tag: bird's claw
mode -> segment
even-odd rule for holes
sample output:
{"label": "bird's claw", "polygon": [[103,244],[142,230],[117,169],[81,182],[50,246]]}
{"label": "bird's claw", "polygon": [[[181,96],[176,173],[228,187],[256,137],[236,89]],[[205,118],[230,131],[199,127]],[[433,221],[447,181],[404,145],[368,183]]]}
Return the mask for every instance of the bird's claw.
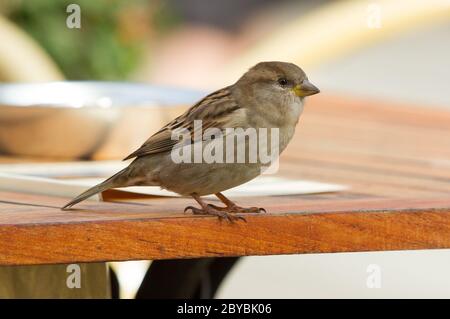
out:
{"label": "bird's claw", "polygon": [[190,210],[192,210],[192,211],[195,215],[194,210],[198,209],[197,208],[192,206],[188,206],[184,209],[184,213],[186,213]]}
{"label": "bird's claw", "polygon": [[213,205],[207,205],[205,209],[189,206],[184,209],[184,213],[185,213],[190,210],[191,210],[194,215],[208,215],[217,216],[220,220],[225,219],[229,221],[230,222],[234,222],[240,220],[246,222],[245,218],[241,216],[237,216],[225,210],[222,210],[222,207],[218,207]]}
{"label": "bird's claw", "polygon": [[264,208],[258,207],[251,207],[247,208],[238,206],[237,205],[225,207],[222,207],[211,204],[208,204],[208,206],[216,210],[229,212],[234,214],[249,213],[267,213],[267,212]]}
{"label": "bird's claw", "polygon": [[260,207],[249,207],[251,208],[236,207],[238,208],[238,212],[243,213],[267,213],[267,212],[264,208]]}

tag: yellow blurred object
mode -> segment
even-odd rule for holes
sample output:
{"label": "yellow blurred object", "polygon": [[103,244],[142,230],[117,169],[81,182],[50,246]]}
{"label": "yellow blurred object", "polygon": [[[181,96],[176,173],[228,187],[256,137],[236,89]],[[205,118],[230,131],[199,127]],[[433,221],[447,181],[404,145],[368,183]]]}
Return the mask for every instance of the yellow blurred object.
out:
{"label": "yellow blurred object", "polygon": [[63,75],[57,66],[40,46],[24,32],[0,15],[0,81],[9,82],[29,82],[52,81],[65,79]]}
{"label": "yellow blurred object", "polygon": [[[371,2],[356,0],[349,1],[333,1],[306,15],[302,16],[283,27],[265,36],[265,40],[251,50],[223,68],[223,77],[219,80],[220,84],[232,81],[239,77],[243,70],[261,61],[279,60],[292,62],[307,68],[351,52],[361,47],[385,40],[390,37],[394,37],[411,29],[448,20],[450,15],[450,0],[432,0],[428,1],[416,0],[382,0]],[[378,15],[380,25],[373,25],[373,20]]]}

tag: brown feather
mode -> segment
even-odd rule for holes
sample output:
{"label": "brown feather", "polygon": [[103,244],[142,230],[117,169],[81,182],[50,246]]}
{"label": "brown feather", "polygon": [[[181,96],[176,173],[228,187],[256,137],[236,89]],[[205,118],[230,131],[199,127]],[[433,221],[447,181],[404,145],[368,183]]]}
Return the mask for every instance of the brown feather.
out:
{"label": "brown feather", "polygon": [[191,133],[191,139],[193,139],[194,134],[198,132],[193,132],[194,126],[194,120],[203,120],[202,130],[212,127],[216,127],[221,128],[221,123],[215,119],[223,118],[227,113],[231,114],[240,108],[231,95],[230,87],[227,87],[210,94],[198,102],[183,114],[167,124],[159,131],[153,135],[138,149],[126,157],[124,160],[145,156],[157,153],[168,152],[180,141],[171,139],[172,133],[175,129],[188,129]]}

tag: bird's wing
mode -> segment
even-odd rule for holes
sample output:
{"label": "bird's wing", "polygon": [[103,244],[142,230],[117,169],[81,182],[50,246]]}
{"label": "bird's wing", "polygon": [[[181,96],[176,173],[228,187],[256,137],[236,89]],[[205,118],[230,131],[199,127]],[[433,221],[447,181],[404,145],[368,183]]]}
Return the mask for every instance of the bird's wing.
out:
{"label": "bird's wing", "polygon": [[183,114],[166,125],[159,131],[150,137],[139,149],[127,156],[124,160],[164,152],[170,152],[175,145],[181,141],[171,139],[174,130],[187,129],[191,134],[191,140],[194,135],[194,120],[202,120],[202,130],[213,127],[221,129],[227,127],[234,127],[234,124],[240,122],[245,115],[244,109],[243,111],[231,95],[230,87],[213,92],[194,105]]}

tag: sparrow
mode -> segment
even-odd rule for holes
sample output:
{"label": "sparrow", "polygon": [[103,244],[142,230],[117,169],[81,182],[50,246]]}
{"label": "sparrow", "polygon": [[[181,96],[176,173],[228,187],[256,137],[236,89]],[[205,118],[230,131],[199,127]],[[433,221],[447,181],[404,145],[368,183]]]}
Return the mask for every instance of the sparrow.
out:
{"label": "sparrow", "polygon": [[[237,139],[236,147],[228,149],[227,143],[221,144],[227,138],[229,129],[254,129],[258,133],[262,129],[276,129],[278,138],[276,152],[277,157],[286,147],[292,138],[303,109],[305,97],[319,93],[319,89],[311,83],[303,70],[295,64],[274,61],[259,63],[252,67],[233,84],[209,94],[191,107],[184,113],[170,122],[153,135],[138,149],[123,160],[135,159],[128,166],[103,182],[87,190],[62,207],[63,210],[107,189],[131,186],[157,186],[177,193],[183,196],[191,196],[201,207],[188,206],[184,209],[195,214],[211,215],[231,221],[240,219],[245,220],[240,214],[265,212],[265,208],[255,207],[240,207],[222,194],[223,191],[250,181],[262,173],[265,164],[259,159],[251,161],[249,157],[250,143],[248,138]],[[244,143],[245,154],[243,161],[229,161],[198,162],[174,160],[174,152],[189,151],[187,158],[191,160],[196,145],[200,145],[200,152],[204,152],[206,148],[216,147],[215,151],[221,151],[222,144],[232,159],[236,160],[238,149]],[[214,194],[225,206],[218,206],[206,203],[200,196]],[[201,135],[212,128],[217,129],[224,135],[217,134],[206,137]],[[182,135],[181,141],[173,136]]]}

